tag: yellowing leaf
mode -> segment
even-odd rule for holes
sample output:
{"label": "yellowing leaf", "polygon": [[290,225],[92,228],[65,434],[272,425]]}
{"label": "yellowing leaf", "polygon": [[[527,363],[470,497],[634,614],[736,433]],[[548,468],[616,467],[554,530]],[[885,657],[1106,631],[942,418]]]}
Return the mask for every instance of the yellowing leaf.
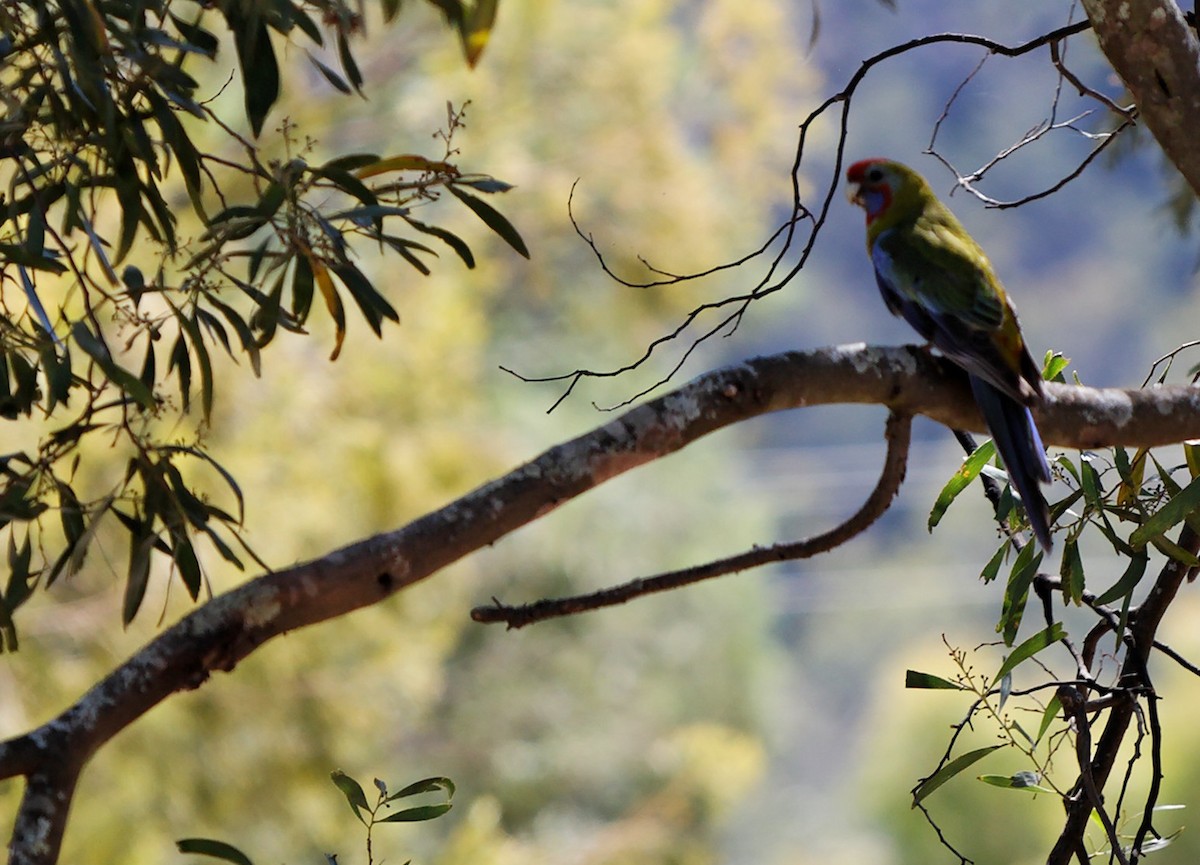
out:
{"label": "yellowing leaf", "polygon": [[327,267],[306,249],[302,251],[310,265],[314,279],[325,301],[327,307],[335,323],[335,346],[330,356],[331,361],[336,360],[339,355],[344,341],[346,324],[344,308]]}
{"label": "yellowing leaf", "polygon": [[462,37],[465,55],[469,66],[474,68],[482,54],[489,40],[496,16],[498,0],[477,0],[462,26]]}
{"label": "yellowing leaf", "polygon": [[393,171],[425,171],[443,174],[458,175],[458,169],[448,162],[430,160],[425,157],[414,154],[403,154],[384,158],[360,167],[353,172],[357,178],[362,179]]}

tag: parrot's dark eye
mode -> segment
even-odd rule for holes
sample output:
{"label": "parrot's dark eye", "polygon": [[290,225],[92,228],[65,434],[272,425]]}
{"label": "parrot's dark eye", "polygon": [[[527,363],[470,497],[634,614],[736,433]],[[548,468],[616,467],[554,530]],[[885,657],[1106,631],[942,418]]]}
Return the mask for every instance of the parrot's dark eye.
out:
{"label": "parrot's dark eye", "polygon": [[878,168],[872,168],[867,174],[867,179],[874,183],[880,182],[883,178],[883,172]]}

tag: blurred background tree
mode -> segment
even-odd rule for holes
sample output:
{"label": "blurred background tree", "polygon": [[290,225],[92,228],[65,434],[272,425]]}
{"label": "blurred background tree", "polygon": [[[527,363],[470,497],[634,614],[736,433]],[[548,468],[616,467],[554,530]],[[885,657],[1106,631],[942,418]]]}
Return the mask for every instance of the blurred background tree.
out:
{"label": "blurred background tree", "polygon": [[[772,215],[763,202],[786,203],[792,116],[821,82],[816,70],[790,70],[784,11],[768,1],[684,9],[671,4],[512,5],[475,70],[463,62],[464,39],[447,38],[445,9],[410,5],[390,24],[373,7],[243,5],[71,6],[86,23],[101,12],[126,39],[94,50],[111,93],[149,68],[183,68],[192,81],[182,111],[167,88],[133,96],[105,121],[112,137],[138,125],[154,143],[132,172],[111,168],[131,188],[93,219],[97,243],[81,228],[45,246],[84,275],[37,272],[36,288],[61,344],[12,298],[31,362],[68,356],[81,379],[88,361],[115,417],[57,460],[31,449],[29,462],[77,489],[88,557],[67,561],[48,593],[10,594],[20,649],[2,668],[4,731],[20,731],[57,710],[200,597],[244,578],[205,536],[209,527],[253,570],[236,537],[268,564],[285,564],[414,517],[597,417],[584,403],[544,417],[545,397],[497,367],[552,368],[568,350],[588,359],[618,356],[690,305],[693,299],[613,290],[565,219],[570,183],[582,177],[578,216],[601,227],[623,266],[643,251],[670,249],[688,267],[757,241]],[[733,486],[738,464],[712,451],[672,485],[671,504],[629,487],[562,514],[557,526],[455,570],[445,585],[357,615],[342,633],[297,634],[242,667],[226,688],[199,691],[162,707],[87,769],[62,861],[161,861],[172,837],[202,834],[234,840],[261,861],[299,861],[323,849],[356,850],[358,841],[326,779],[329,769],[457,776],[461,812],[421,850],[423,860],[474,861],[519,845],[556,859],[567,837],[591,838],[606,859],[686,849],[690,858],[710,856],[723,815],[763,771],[761,682],[772,662],[761,593],[725,585],[593,623],[570,623],[514,640],[468,623],[469,603],[519,577],[531,592],[588,584],[609,577],[636,535],[639,558],[675,564],[768,529],[768,509],[748,506],[732,517],[707,492]],[[194,491],[196,503],[229,512],[182,526],[195,547],[201,582],[154,555],[129,601],[129,527],[114,510],[147,524],[145,489],[107,496],[130,451],[177,456],[177,446],[214,456],[245,495],[244,521],[225,475],[187,459],[167,492]],[[53,509],[9,523],[17,542],[34,533],[29,568],[8,583],[46,583],[64,538]],[[81,35],[50,6],[11,18],[14,53],[25,39],[74,45]],[[531,248],[530,261],[511,254],[509,238],[446,194],[447,187],[497,203]],[[107,365],[80,349],[68,324],[85,308],[84,288],[95,296],[94,351]],[[198,155],[199,180],[166,132],[177,115]],[[65,129],[45,127],[62,160],[61,183],[76,186]],[[454,268],[460,248],[414,223],[448,233],[471,250],[476,269]],[[323,265],[346,312],[344,327],[319,282]],[[499,199],[479,165],[523,190]],[[5,431],[11,450],[33,440],[30,421]],[[270,78],[268,53],[279,69],[279,98],[255,95]],[[263,15],[242,44],[229,36],[255,8]],[[28,407],[44,431],[59,427],[33,398]],[[378,243],[376,217],[385,219],[401,243]],[[707,673],[684,693],[674,686],[701,666]],[[391,327],[381,342],[358,340],[376,324]],[[18,783],[1,787],[6,810],[16,808]],[[105,232],[138,232],[126,251]],[[427,277],[397,255],[407,252],[433,271]],[[721,533],[694,534],[704,518]],[[100,133],[80,129],[82,148]]]}

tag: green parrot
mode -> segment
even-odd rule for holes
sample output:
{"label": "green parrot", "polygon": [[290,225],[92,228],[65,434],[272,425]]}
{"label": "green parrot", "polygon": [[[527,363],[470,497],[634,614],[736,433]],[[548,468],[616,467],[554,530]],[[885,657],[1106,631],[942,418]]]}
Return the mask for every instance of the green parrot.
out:
{"label": "green parrot", "polygon": [[1051,481],[1044,447],[1029,408],[1042,400],[1042,377],[1026,346],[1013,307],[983,250],[935,195],[923,177],[903,164],[881,159],[867,159],[851,165],[847,172],[850,200],[866,211],[867,248],[884,301],[893,314],[904,318],[930,344],[966,371],[977,405],[1025,508],[1035,537],[1047,552],[1051,549],[1049,510],[1039,485]]}

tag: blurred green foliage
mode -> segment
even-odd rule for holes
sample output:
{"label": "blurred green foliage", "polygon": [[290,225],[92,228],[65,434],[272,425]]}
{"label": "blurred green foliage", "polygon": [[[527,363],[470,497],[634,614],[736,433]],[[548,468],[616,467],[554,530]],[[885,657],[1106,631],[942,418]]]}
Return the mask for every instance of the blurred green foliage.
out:
{"label": "blurred green foliage", "polygon": [[[347,298],[377,336],[386,322],[398,322],[395,285],[380,287],[359,266],[363,247],[385,249],[425,276],[439,246],[473,267],[475,257],[461,236],[414,215],[414,208],[448,193],[523,256],[529,252],[514,226],[483,198],[511,188],[488,175],[463,173],[453,162],[457,116],[450,112],[437,159],[411,153],[381,156],[358,149],[310,164],[286,119],[279,128],[283,153],[269,158],[259,140],[283,90],[279,52],[300,48],[337,91],[362,93],[363,78],[351,44],[365,29],[364,8],[339,1],[229,0],[214,4],[65,0],[0,10],[3,104],[0,150],[0,281],[21,287],[27,314],[8,306],[0,332],[0,412],[21,444],[6,452],[0,466],[0,524],[7,540],[7,578],[0,597],[0,649],[18,648],[14,614],[36,587],[80,571],[100,530],[125,532],[128,553],[122,619],[127,625],[141,608],[156,556],[165,558],[192,600],[204,589],[204,576],[196,541],[203,539],[226,561],[240,568],[254,554],[240,542],[245,507],[240,483],[209,452],[200,433],[210,420],[223,376],[214,375],[214,354],[244,355],[255,373],[280,329],[303,334],[316,298],[335,324],[333,359],[339,355],[347,328]],[[464,7],[455,0],[434,3],[459,33],[469,62],[478,60],[495,16],[494,1]],[[213,70],[225,69],[231,40],[244,99],[241,113],[214,100]],[[339,72],[316,56],[323,48],[336,53]],[[208,496],[196,474],[215,483],[220,501]],[[384,2],[383,24],[397,16],[398,3]],[[103,439],[103,459],[89,445]]]}
{"label": "blurred green foliage", "polygon": [[[535,255],[511,256],[511,240],[457,198],[413,201],[408,215],[469,242],[476,268],[438,269],[416,282],[412,265],[349,229],[355,264],[403,318],[395,339],[366,342],[371,320],[348,315],[338,362],[327,361],[340,333],[335,316],[312,314],[300,334],[287,328],[294,268],[287,269],[270,351],[260,351],[261,378],[243,374],[255,362],[229,328],[233,351],[210,354],[216,397],[203,430],[162,416],[147,425],[181,447],[200,443],[237,482],[246,510],[221,474],[182,464],[181,478],[200,500],[241,517],[241,535],[268,564],[313,556],[368,533],[397,526],[568,435],[607,419],[579,400],[546,417],[547,394],[498,371],[498,363],[533,372],[633,351],[695,298],[625,290],[604,279],[565,218],[570,184],[582,176],[576,210],[621,267],[641,267],[637,255],[666,249],[681,268],[707,264],[753,244],[789,191],[771,178],[790,164],[792,117],[820,80],[808,67],[793,68],[782,9],[759,0],[715,3],[699,13],[670,2],[507,5],[479,68],[469,72],[436,10],[406,6],[397,28],[370,27],[358,57],[368,101],[339,99],[320,70],[290,72],[285,57],[305,59],[295,46],[277,51],[284,85],[258,143],[270,180],[241,172],[229,182],[228,201],[257,209],[222,222],[261,218],[264,192],[299,159],[301,180],[332,213],[366,205],[313,177],[341,153],[426,154],[431,131],[441,130],[428,160],[460,163],[459,149],[520,188],[505,196],[504,213]],[[337,626],[289,635],[199,691],[170,700],[96,756],[83,775],[62,860],[161,861],[172,837],[230,838],[260,861],[309,861],[325,849],[355,850],[358,839],[332,813],[327,767],[393,766],[408,776],[448,774],[461,784],[454,812],[423,830],[412,851],[421,862],[560,861],[563,848],[586,844],[602,861],[714,860],[718,832],[765,769],[760,690],[773,662],[761,586],[743,580],[649,601],[611,615],[511,634],[470,624],[468,608],[493,593],[517,598],[601,584],[634,570],[674,567],[760,540],[769,530],[769,511],[750,504],[731,515],[713,489],[729,489],[738,462],[716,436],[712,445],[647,472],[648,486],[621,482],[380,608],[361,611]],[[5,668],[4,730],[22,730],[64,705],[156,631],[191,606],[165,556],[151,560],[139,617],[117,630],[126,541],[120,526],[100,524],[83,567],[22,607],[21,650]],[[261,240],[272,238],[255,272],[259,279],[285,249],[271,224],[240,243],[231,274],[244,283]],[[165,195],[180,206],[178,235],[196,248],[213,243],[181,184]],[[195,556],[213,592],[244,578],[212,545],[199,544]],[[197,75],[214,111],[244,111],[240,94],[214,69]],[[196,127],[198,145],[238,161],[244,146],[209,123]],[[143,265],[142,308],[158,301],[154,267]],[[91,472],[105,473],[108,441],[95,440]],[[193,362],[192,416],[202,415],[199,363]],[[3,813],[12,813],[19,788],[0,788]],[[482,202],[489,190],[451,183]],[[715,70],[694,65],[696,57],[718,58]],[[436,236],[429,246],[460,256]]]}

